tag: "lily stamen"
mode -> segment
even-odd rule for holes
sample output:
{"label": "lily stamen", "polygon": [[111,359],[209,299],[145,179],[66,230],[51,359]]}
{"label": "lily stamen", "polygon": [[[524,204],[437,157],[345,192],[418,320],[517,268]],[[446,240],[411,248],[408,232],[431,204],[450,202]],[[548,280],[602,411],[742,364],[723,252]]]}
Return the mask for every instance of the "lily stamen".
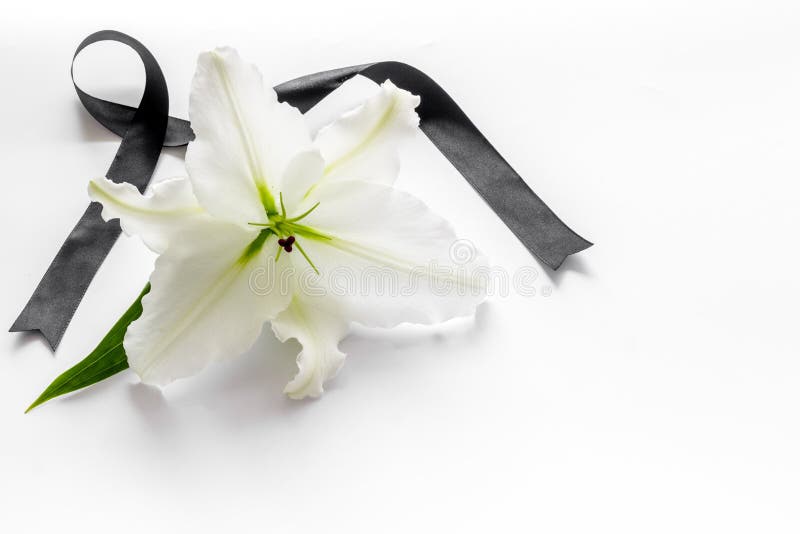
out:
{"label": "lily stamen", "polygon": [[303,219],[316,209],[320,204],[320,202],[316,202],[312,207],[302,214],[298,216],[291,218],[285,220],[285,222],[296,222]]}

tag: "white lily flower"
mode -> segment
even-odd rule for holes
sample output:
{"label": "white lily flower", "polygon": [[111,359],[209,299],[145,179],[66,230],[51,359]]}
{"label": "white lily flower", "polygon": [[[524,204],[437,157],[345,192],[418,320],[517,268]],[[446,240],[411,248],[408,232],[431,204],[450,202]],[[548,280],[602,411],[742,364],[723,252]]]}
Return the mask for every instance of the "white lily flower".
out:
{"label": "white lily flower", "polygon": [[[158,256],[141,317],[130,326],[123,342],[130,365],[144,383],[160,385],[196,373],[211,362],[243,353],[255,342],[267,320],[280,340],[296,338],[303,347],[297,359],[299,372],[284,390],[292,398],[321,395],[324,382],[335,375],[346,356],[337,347],[353,321],[368,326],[390,327],[405,322],[428,324],[472,313],[486,291],[470,275],[485,262],[477,252],[468,262],[452,260],[449,251],[456,238],[449,224],[412,196],[392,188],[398,173],[397,144],[417,132],[419,98],[386,81],[372,97],[311,137],[299,110],[280,102],[255,67],[242,61],[233,49],[223,48],[200,55],[192,87],[189,114],[196,137],[185,154],[188,177],[161,182],[143,196],[131,184],[118,184],[103,178],[89,182],[89,197],[103,204],[103,219],[119,218],[125,233],[139,235]],[[390,273],[395,287],[376,287],[372,273]],[[356,284],[344,289],[333,282],[337,272]],[[272,284],[255,283],[267,276]]]}

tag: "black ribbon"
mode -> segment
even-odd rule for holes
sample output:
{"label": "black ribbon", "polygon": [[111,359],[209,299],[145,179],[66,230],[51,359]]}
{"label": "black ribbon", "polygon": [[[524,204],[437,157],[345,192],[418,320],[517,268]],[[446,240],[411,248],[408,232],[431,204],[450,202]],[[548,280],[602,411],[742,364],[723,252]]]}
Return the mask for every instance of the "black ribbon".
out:
{"label": "black ribbon", "polygon": [[[552,269],[558,269],[566,257],[593,245],[565,225],[530,188],[493,147],[446,92],[426,74],[406,64],[390,61],[336,69],[300,77],[275,87],[278,97],[305,112],[351,77],[359,74],[379,83],[391,78],[396,85],[422,97],[418,111],[422,131],[465,178],[532,254]],[[73,83],[83,105],[95,120],[121,137],[122,141],[106,176],[116,182],[129,182],[143,192],[150,180],[162,148],[186,145],[194,137],[189,122],[168,116],[169,100],[166,82],[157,61],[142,44],[128,35],[115,31],[105,30],[89,35],[78,47],[72,60],[88,45],[101,41],[115,41],[125,44],[137,52],[144,64],[146,75],[145,89],[139,106],[135,108],[93,97]],[[91,203],[60,249],[31,298],[9,331],[39,331],[55,349],[90,283],[121,232],[118,221],[104,222],[100,216],[101,206],[97,203]]]}

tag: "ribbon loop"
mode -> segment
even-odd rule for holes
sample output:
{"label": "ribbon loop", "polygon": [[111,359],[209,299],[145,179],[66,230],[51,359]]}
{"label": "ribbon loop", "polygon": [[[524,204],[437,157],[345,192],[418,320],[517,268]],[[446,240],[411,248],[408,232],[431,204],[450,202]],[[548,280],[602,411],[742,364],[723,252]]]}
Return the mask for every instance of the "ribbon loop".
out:
{"label": "ribbon loop", "polygon": [[[418,111],[422,131],[473,187],[530,252],[552,269],[558,269],[567,256],[581,251],[593,245],[565,225],[532,190],[494,148],[444,89],[424,73],[404,63],[389,61],[342,68],[303,76],[274,87],[279,98],[305,112],[350,78],[360,74],[378,83],[391,79],[394,84],[422,97]],[[149,182],[163,146],[183,146],[194,138],[189,122],[168,115],[168,93],[163,74],[155,59],[143,45],[131,37],[119,32],[106,30],[90,35],[79,45],[74,57],[89,44],[106,40],[121,42],[133,48],[143,61],[146,73],[145,90],[138,109],[93,97],[74,85],[79,98],[89,113],[101,124],[123,139],[107,175],[113,181],[127,181],[143,192]],[[55,350],[89,284],[121,232],[117,221],[105,223],[100,216],[100,205],[92,203],[62,246],[30,300],[12,327],[11,331],[39,330]]]}
{"label": "ribbon loop", "polygon": [[[73,81],[78,96],[87,110],[97,121],[123,138],[106,176],[116,182],[128,181],[143,192],[149,182],[156,165],[167,130],[169,97],[166,82],[158,63],[146,47],[128,35],[108,30],[94,33],[81,42],[73,57],[73,61],[82,50],[91,44],[102,41],[115,41],[127,45],[137,53],[144,64],[146,76],[145,88],[138,108],[132,108],[100,99],[85,92]],[[118,221],[106,223],[101,216],[102,207],[96,203],[91,203],[60,249],[28,302],[9,331],[40,331],[54,351],[91,281],[121,232]],[[182,121],[185,125],[173,122],[180,145],[189,142],[186,132],[192,134],[187,121]]]}

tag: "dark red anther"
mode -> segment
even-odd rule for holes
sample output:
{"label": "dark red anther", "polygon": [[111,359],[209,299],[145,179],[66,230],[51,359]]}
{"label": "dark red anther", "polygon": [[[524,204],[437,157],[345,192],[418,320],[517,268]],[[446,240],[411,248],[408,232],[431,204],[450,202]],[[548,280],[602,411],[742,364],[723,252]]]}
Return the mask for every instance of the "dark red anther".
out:
{"label": "dark red anther", "polygon": [[295,241],[295,237],[293,236],[289,236],[288,238],[284,239],[279,239],[278,242],[279,246],[283,247],[283,249],[287,252],[291,252],[292,250],[292,246]]}

